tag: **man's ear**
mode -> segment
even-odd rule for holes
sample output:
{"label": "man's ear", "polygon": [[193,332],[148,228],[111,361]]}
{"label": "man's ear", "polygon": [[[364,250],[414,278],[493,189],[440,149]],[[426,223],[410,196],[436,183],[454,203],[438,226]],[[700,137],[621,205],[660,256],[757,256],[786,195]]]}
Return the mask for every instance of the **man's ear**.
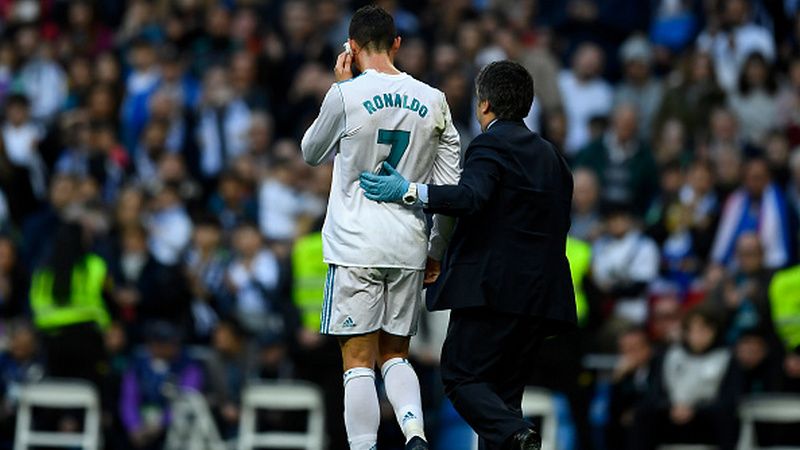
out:
{"label": "man's ear", "polygon": [[357,52],[361,50],[360,46],[354,39],[350,38],[348,38],[349,45],[351,50],[352,56],[355,56],[356,52]]}
{"label": "man's ear", "polygon": [[398,35],[394,40],[389,52],[390,55],[393,59],[394,57],[398,51],[401,45],[402,38]]}
{"label": "man's ear", "polygon": [[478,106],[482,114],[484,115],[488,114],[491,110],[491,106],[489,101],[490,100],[486,99],[479,102]]}

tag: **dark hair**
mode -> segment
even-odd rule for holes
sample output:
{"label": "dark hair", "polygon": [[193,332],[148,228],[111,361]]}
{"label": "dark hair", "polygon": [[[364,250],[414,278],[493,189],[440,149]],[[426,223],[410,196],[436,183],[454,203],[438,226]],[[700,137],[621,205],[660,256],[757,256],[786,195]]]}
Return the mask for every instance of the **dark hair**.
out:
{"label": "dark hair", "polygon": [[221,223],[219,219],[216,215],[209,213],[203,213],[196,215],[193,221],[195,227],[203,227],[201,226],[211,227],[219,229],[222,227]]}
{"label": "dark hair", "polygon": [[66,222],[59,225],[54,238],[53,246],[47,266],[53,273],[52,295],[57,305],[63,305],[69,302],[71,297],[73,272],[77,265],[82,264],[87,253],[87,249],[84,243],[83,234],[83,229],[79,223]]}
{"label": "dark hair", "polygon": [[717,336],[715,337],[719,338],[722,330],[722,319],[718,310],[711,306],[706,304],[699,304],[699,305],[692,307],[684,316],[682,325],[685,330],[689,325],[693,319],[698,318],[710,327],[714,329]]}
{"label": "dark hair", "polygon": [[488,100],[492,112],[494,112],[498,119],[521,120],[528,116],[534,96],[534,85],[532,77],[522,65],[511,61],[499,61],[491,63],[483,68],[476,77],[476,88],[479,101]]}
{"label": "dark hair", "polygon": [[221,317],[217,324],[215,328],[220,328],[224,327],[229,329],[239,340],[248,337],[248,333],[249,334],[240,321],[233,316],[226,316]]}
{"label": "dark hair", "polygon": [[224,181],[232,181],[241,185],[247,185],[246,180],[236,171],[232,169],[225,169],[220,175],[218,180],[218,186]]}
{"label": "dark hair", "polygon": [[355,41],[362,47],[371,49],[377,51],[386,51],[390,50],[397,35],[396,29],[393,17],[381,7],[373,5],[368,5],[357,10],[352,17],[349,28],[349,37]]}
{"label": "dark hair", "polygon": [[18,93],[14,93],[7,96],[6,103],[7,107],[18,106],[28,108],[30,105],[30,101],[26,95]]}
{"label": "dark hair", "polygon": [[755,87],[749,83],[747,73],[748,69],[751,64],[761,64],[766,72],[766,76],[764,82],[764,87],[768,94],[773,95],[775,94],[778,88],[777,80],[774,67],[761,53],[755,52],[751,52],[747,57],[740,70],[738,82],[738,90],[741,94],[746,95]]}

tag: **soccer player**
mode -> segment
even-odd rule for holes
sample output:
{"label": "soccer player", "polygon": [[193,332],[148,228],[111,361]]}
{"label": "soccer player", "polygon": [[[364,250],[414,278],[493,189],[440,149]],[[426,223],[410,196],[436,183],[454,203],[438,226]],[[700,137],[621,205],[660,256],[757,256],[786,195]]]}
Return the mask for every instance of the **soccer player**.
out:
{"label": "soccer player", "polygon": [[[384,161],[411,180],[441,184],[456,184],[459,177],[459,139],[443,93],[398,70],[392,62],[401,42],[390,14],[378,7],[365,6],[353,15],[349,30],[349,49],[338,56],[335,71],[337,81],[326,94],[319,115],[302,139],[302,154],[308,163],[316,166],[335,153],[332,186],[323,233],[324,260],[329,266],[322,317],[321,332],[339,337],[344,365],[344,416],[351,450],[370,450],[376,448],[379,413],[374,367],[380,365],[387,395],[406,440],[406,449],[428,449],[424,431],[418,378],[407,360],[410,337],[415,334],[422,303],[422,289],[426,271],[434,279],[452,227],[452,221],[436,215],[429,240],[426,220],[422,211],[395,203],[379,203],[366,200],[359,186],[360,172],[381,170]],[[404,201],[409,205],[417,202],[416,191],[404,192]],[[351,65],[362,72],[352,79]]]}

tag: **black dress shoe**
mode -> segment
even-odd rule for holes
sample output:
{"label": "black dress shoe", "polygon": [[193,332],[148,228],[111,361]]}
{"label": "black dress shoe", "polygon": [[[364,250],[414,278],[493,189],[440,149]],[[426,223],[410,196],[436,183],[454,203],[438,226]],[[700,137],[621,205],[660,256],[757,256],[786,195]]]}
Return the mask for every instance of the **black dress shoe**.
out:
{"label": "black dress shoe", "polygon": [[414,436],[405,446],[405,450],[430,450],[427,442],[418,436]]}
{"label": "black dress shoe", "polygon": [[532,429],[527,429],[519,432],[514,435],[511,440],[510,445],[508,448],[512,450],[541,450],[541,437],[538,432]]}

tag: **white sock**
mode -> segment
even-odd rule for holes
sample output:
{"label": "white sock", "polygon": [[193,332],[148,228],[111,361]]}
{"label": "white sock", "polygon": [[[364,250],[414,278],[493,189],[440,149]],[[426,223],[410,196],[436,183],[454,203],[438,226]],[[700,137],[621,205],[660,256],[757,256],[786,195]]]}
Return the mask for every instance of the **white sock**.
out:
{"label": "white sock", "polygon": [[357,367],[344,372],[344,418],[347,435],[351,450],[375,450],[377,441],[377,436],[380,420],[379,405],[375,382],[375,373],[371,368]]}
{"label": "white sock", "polygon": [[394,409],[395,415],[407,442],[417,435],[425,441],[424,422],[422,410],[419,380],[413,368],[407,360],[402,358],[394,358],[385,362],[381,369],[387,396]]}

